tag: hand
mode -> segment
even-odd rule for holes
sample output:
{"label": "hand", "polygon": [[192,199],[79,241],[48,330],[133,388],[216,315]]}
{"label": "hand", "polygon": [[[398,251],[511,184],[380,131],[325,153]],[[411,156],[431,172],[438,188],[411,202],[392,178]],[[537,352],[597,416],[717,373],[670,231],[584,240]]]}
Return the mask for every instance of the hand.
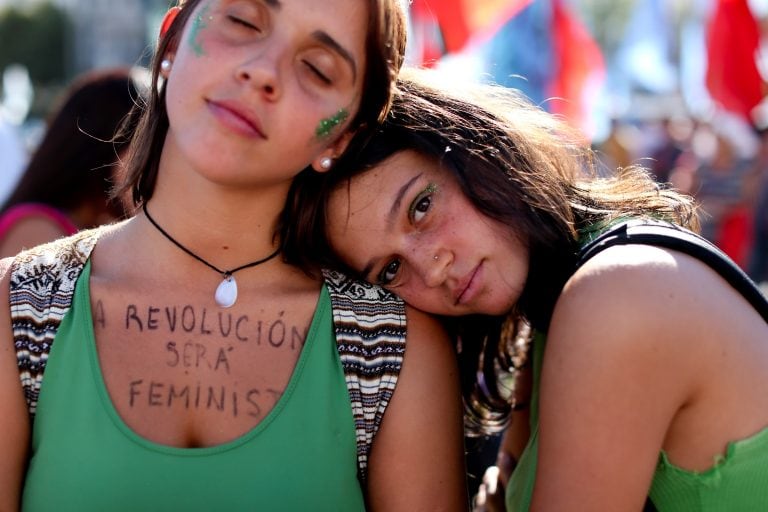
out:
{"label": "hand", "polygon": [[473,501],[473,512],[506,512],[505,501],[505,488],[500,479],[500,471],[498,466],[489,466],[486,470],[483,476],[482,482],[479,487],[478,492]]}

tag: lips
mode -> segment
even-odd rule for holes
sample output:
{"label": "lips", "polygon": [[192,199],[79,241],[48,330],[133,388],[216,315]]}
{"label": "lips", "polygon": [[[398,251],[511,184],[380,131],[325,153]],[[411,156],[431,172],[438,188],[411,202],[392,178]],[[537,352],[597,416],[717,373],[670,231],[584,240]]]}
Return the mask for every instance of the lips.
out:
{"label": "lips", "polygon": [[479,279],[477,279],[480,273],[483,262],[481,261],[473,270],[473,271],[463,278],[456,290],[458,292],[455,296],[455,304],[458,305],[470,301],[477,291],[479,284]]}
{"label": "lips", "polygon": [[208,100],[207,103],[212,113],[221,124],[233,131],[245,137],[267,139],[262,129],[257,115],[246,106],[238,102],[225,100],[220,101]]}

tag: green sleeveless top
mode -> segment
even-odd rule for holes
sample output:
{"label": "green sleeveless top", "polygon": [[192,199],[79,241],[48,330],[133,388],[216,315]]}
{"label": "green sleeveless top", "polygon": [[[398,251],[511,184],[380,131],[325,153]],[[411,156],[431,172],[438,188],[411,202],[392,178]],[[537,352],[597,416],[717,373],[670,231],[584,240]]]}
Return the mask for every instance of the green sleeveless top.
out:
{"label": "green sleeveless top", "polygon": [[[665,452],[661,451],[649,494],[650,498],[657,510],[675,512],[693,510],[703,512],[760,510],[768,504],[768,428],[751,437],[729,444],[725,455],[716,457],[712,468],[703,472],[693,472],[679,468],[670,463]],[[538,445],[538,402],[545,337],[537,334],[533,342],[533,368],[534,376],[530,412],[531,436],[509,481],[506,490],[506,506],[508,511],[527,511],[530,506],[535,479]]]}
{"label": "green sleeveless top", "polygon": [[[703,472],[688,471],[671,464],[665,452],[660,453],[649,494],[650,499],[657,510],[677,512],[687,510],[706,511],[757,510],[764,509],[768,503],[768,427],[750,438],[729,443],[725,456],[715,456],[713,467]],[[509,480],[505,495],[506,506],[508,511],[525,511],[530,508],[537,464],[540,379],[546,338],[543,334],[537,332],[532,345],[532,358],[533,380],[530,416],[531,436]],[[619,223],[622,219],[596,227],[581,234],[585,244],[610,227]]]}
{"label": "green sleeveless top", "polygon": [[324,285],[307,338],[287,388],[271,412],[252,430],[233,441],[213,447],[185,449],[159,445],[137,435],[120,419],[107,393],[99,365],[92,326],[88,281],[91,267],[88,262],[78,280],[72,305],[60,325],[48,361],[45,386],[41,389],[32,435],[32,451],[21,504],[24,511],[153,510],[364,510],[363,496],[357,474],[355,426],[344,374],[335,343],[329,293]]}

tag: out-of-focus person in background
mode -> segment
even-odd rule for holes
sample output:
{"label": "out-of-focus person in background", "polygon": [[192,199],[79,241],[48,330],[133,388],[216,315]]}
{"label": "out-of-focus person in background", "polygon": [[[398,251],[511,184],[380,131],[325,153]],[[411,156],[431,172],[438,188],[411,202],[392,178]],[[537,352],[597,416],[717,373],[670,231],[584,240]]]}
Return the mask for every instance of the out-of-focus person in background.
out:
{"label": "out-of-focus person in background", "polygon": [[123,123],[134,104],[144,93],[145,87],[141,80],[141,73],[126,67],[87,72],[75,80],[51,115],[44,137],[32,155],[26,169],[3,206],[0,215],[0,257],[10,256],[26,248],[73,233],[78,230],[110,222],[124,216],[123,205],[108,198],[114,177],[119,167],[120,156],[129,140],[130,126],[122,133]]}
{"label": "out-of-focus person in background", "polygon": [[23,173],[28,160],[28,150],[20,128],[21,123],[26,117],[30,109],[34,95],[34,91],[27,68],[20,64],[10,64],[2,70],[1,84],[2,94],[0,106],[0,206],[14,190],[16,184]]}
{"label": "out-of-focus person in background", "polygon": [[687,116],[679,115],[666,117],[661,120],[662,135],[662,142],[651,152],[651,159],[648,164],[655,179],[661,183],[669,183],[671,173],[678,164],[678,160],[688,149],[693,131],[694,122]]}
{"label": "out-of-focus person in background", "polygon": [[754,169],[752,158],[742,154],[736,144],[735,133],[720,125],[701,125],[700,130],[711,130],[711,155],[702,155],[694,172],[691,192],[700,203],[704,213],[701,220],[702,235],[717,245],[738,264],[745,269],[748,250],[750,242],[748,185],[754,182],[750,178]]}
{"label": "out-of-focus person in background", "polygon": [[11,192],[24,168],[27,158],[23,143],[15,129],[4,117],[2,110],[0,110],[0,201],[7,197]]}

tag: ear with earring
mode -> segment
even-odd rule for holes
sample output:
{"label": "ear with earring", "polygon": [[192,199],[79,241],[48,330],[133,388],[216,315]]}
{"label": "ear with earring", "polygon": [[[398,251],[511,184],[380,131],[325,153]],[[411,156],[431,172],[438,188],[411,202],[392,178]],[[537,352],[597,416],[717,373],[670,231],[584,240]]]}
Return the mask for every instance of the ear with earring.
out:
{"label": "ear with earring", "polygon": [[333,159],[330,157],[322,157],[320,161],[320,166],[324,171],[330,170],[333,164]]}
{"label": "ear with earring", "polygon": [[172,66],[172,62],[169,58],[165,58],[161,61],[160,66],[160,68],[162,72],[162,73],[166,74],[170,72]]}

